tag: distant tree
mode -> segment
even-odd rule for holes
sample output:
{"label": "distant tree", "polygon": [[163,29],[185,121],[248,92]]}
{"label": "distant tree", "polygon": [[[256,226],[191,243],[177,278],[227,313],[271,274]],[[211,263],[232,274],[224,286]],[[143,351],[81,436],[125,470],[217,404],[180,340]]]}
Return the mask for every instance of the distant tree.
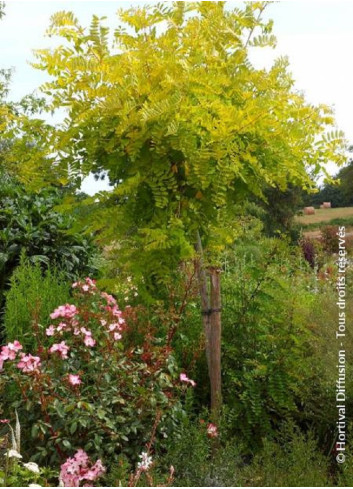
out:
{"label": "distant tree", "polygon": [[340,181],[339,187],[341,191],[343,203],[342,205],[347,206],[353,206],[353,160],[350,160],[347,166],[343,167],[338,173],[337,177]]}
{"label": "distant tree", "polygon": [[258,204],[266,211],[262,216],[262,220],[264,224],[264,231],[269,236],[273,236],[281,234],[290,234],[293,228],[294,218],[298,211],[303,205],[303,192],[301,187],[295,186],[290,183],[285,191],[277,187],[266,187],[264,190],[264,200],[257,200]]}
{"label": "distant tree", "polygon": [[331,202],[332,207],[346,207],[353,206],[353,160],[350,160],[348,164],[339,170],[339,171],[335,177],[336,183],[327,183],[320,189],[318,193],[312,194],[306,194],[304,197],[304,201],[306,205],[311,205],[318,206],[324,202]]}

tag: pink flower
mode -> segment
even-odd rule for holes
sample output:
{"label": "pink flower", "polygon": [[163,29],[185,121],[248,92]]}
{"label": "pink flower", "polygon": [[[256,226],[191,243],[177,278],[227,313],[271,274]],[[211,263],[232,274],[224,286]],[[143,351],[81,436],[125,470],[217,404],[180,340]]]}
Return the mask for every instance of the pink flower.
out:
{"label": "pink flower", "polygon": [[181,373],[180,376],[180,380],[181,382],[190,383],[192,387],[194,387],[196,386],[196,382],[193,380],[188,378],[186,374],[185,373]]}
{"label": "pink flower", "polygon": [[115,332],[113,336],[115,341],[117,341],[121,339],[122,337],[122,335],[120,333],[116,332]]}
{"label": "pink flower", "polygon": [[123,314],[122,313],[118,308],[116,305],[114,305],[111,310],[111,311],[114,317],[115,316],[119,317]]}
{"label": "pink flower", "polygon": [[53,313],[50,314],[51,319],[55,319],[60,317],[67,318],[71,319],[70,318],[74,317],[77,312],[77,309],[75,305],[66,304],[60,306],[56,309],[55,309]]}
{"label": "pink flower", "polygon": [[66,329],[67,327],[66,323],[62,322],[61,321],[57,327],[57,331],[59,331],[59,332]]}
{"label": "pink flower", "polygon": [[91,347],[95,346],[96,342],[91,336],[85,336],[84,340],[84,344]]}
{"label": "pink flower", "polygon": [[84,465],[85,465],[89,462],[89,458],[87,454],[84,450],[80,449],[76,452],[76,453],[74,457],[77,463]]}
{"label": "pink flower", "polygon": [[17,353],[21,348],[22,350],[22,346],[19,341],[15,340],[14,343],[10,343],[8,344],[9,348],[14,349]]}
{"label": "pink flower", "polygon": [[86,280],[85,278],[87,284],[92,288],[95,289],[96,287],[96,281],[88,277],[86,277]]}
{"label": "pink flower", "polygon": [[52,325],[50,325],[46,330],[46,335],[49,336],[53,336],[55,333],[55,327]]}
{"label": "pink flower", "polygon": [[8,419],[0,419],[0,423],[5,424],[7,424],[11,421]]}
{"label": "pink flower", "polygon": [[91,469],[87,471],[84,475],[84,479],[92,481],[94,481],[101,476],[105,472],[105,468],[102,463],[100,459],[98,459],[95,464],[91,467]]}
{"label": "pink flower", "polygon": [[86,292],[89,291],[89,285],[85,284],[82,286],[82,290]]}
{"label": "pink flower", "polygon": [[68,357],[68,355],[67,355],[70,348],[70,347],[66,345],[65,341],[63,341],[60,343],[54,344],[49,350],[50,353],[53,353],[58,352],[58,353],[62,359],[67,359]]}
{"label": "pink flower", "polygon": [[218,431],[217,426],[212,423],[209,423],[207,429],[207,434],[210,438],[214,438],[218,437]]}
{"label": "pink flower", "polygon": [[8,345],[2,347],[0,355],[3,361],[4,360],[13,360],[15,359],[18,352],[22,349],[22,345],[16,340],[12,343],[8,343]]}
{"label": "pink flower", "polygon": [[92,335],[91,331],[86,329],[85,327],[81,327],[80,331],[86,336],[90,336]]}
{"label": "pink flower", "polygon": [[75,374],[69,374],[68,379],[70,384],[74,386],[80,385],[82,382],[82,381],[79,375]]}
{"label": "pink flower", "polygon": [[[102,464],[101,460],[97,460],[95,464],[92,464],[88,456],[84,451],[79,449],[73,458],[68,458],[65,463],[61,465],[60,478],[65,487],[80,487],[80,482],[87,481],[94,481],[104,474],[106,470]],[[83,486],[90,486],[86,482]]]}
{"label": "pink flower", "polygon": [[21,359],[19,363],[17,364],[17,368],[21,369],[22,371],[26,373],[36,371],[41,364],[41,359],[37,356],[33,356],[30,354],[27,355],[23,353],[20,354]]}
{"label": "pink flower", "polygon": [[107,292],[102,292],[101,295],[101,297],[106,299],[107,303],[110,305],[116,305],[116,301],[115,299],[112,295],[105,293]]}

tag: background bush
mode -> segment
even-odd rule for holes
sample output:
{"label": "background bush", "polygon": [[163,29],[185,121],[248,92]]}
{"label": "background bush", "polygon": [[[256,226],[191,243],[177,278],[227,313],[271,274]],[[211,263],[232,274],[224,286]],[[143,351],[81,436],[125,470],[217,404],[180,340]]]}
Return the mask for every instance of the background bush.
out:
{"label": "background bush", "polygon": [[6,303],[4,317],[4,324],[6,341],[12,341],[20,337],[23,345],[29,349],[36,349],[35,334],[35,330],[38,330],[39,324],[45,327],[50,324],[50,319],[49,314],[54,310],[58,303],[62,304],[69,301],[71,285],[66,281],[63,273],[49,268],[44,272],[39,264],[32,265],[28,260],[22,259],[21,263],[15,270],[10,279],[10,288],[6,295]]}
{"label": "background bush", "polygon": [[277,439],[265,439],[263,442],[263,449],[257,454],[249,465],[241,472],[242,486],[274,487],[294,487],[331,486],[333,482],[329,474],[329,460],[320,451],[312,433],[306,435],[301,432],[290,423],[287,423],[277,435]]}
{"label": "background bush", "polygon": [[45,188],[36,193],[32,193],[27,190],[15,179],[1,172],[0,177],[0,310],[4,305],[4,293],[8,286],[10,278],[15,268],[19,265],[21,256],[24,252],[32,264],[39,263],[43,269],[54,266],[63,271],[68,279],[72,279],[80,275],[93,275],[96,271],[92,265],[92,259],[96,253],[96,249],[93,245],[91,237],[85,234],[82,228],[80,233],[72,231],[74,220],[72,215],[60,213],[55,209],[63,200],[64,192],[54,188]]}

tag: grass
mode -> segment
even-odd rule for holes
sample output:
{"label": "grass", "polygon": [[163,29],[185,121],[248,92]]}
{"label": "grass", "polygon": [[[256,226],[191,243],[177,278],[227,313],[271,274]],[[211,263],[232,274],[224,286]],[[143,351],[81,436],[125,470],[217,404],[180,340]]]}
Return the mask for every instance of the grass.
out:
{"label": "grass", "polygon": [[343,208],[320,209],[316,209],[314,215],[302,215],[295,218],[296,223],[302,225],[302,227],[314,229],[320,227],[321,224],[342,225],[346,225],[353,226],[353,207],[341,207]]}

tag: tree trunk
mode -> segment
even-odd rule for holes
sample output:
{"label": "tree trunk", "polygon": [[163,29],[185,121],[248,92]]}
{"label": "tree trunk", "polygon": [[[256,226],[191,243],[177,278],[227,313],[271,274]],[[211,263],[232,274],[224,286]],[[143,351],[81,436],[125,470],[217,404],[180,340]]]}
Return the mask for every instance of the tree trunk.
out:
{"label": "tree trunk", "polygon": [[214,421],[218,421],[222,404],[221,381],[221,299],[220,276],[221,270],[217,268],[210,268],[210,278],[211,286],[210,290],[211,302],[211,308],[210,321],[211,323],[209,345],[210,343],[210,373],[211,395],[211,413]]}
{"label": "tree trunk", "polygon": [[199,290],[201,303],[201,310],[202,320],[205,338],[205,349],[208,368],[208,372],[210,372],[210,343],[209,345],[210,337],[211,326],[210,319],[210,302],[208,289],[207,282],[207,275],[203,260],[203,252],[201,240],[199,232],[197,232],[197,239],[195,247],[199,255],[198,260],[196,264],[196,268],[199,286]]}
{"label": "tree trunk", "polygon": [[[222,403],[221,384],[221,298],[220,277],[221,269],[210,266],[207,271],[203,259],[203,252],[201,240],[199,233],[197,231],[197,238],[195,247],[199,255],[196,265],[201,303],[201,311],[205,337],[205,347],[208,370],[210,380],[211,402],[211,414],[214,422],[218,422]],[[208,275],[210,280],[210,289],[208,286]]]}

